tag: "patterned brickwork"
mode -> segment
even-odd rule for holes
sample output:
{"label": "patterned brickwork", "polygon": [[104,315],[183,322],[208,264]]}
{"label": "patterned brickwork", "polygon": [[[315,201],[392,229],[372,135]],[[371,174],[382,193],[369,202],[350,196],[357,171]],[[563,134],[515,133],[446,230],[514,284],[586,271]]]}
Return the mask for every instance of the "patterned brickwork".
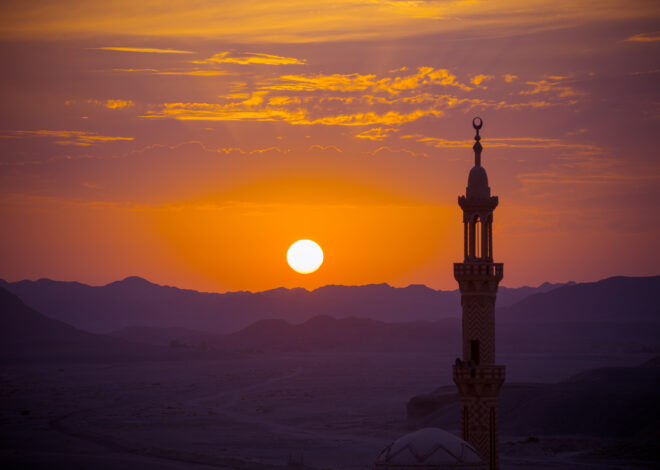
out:
{"label": "patterned brickwork", "polygon": [[[504,366],[495,366],[495,305],[497,289],[501,274],[485,265],[478,268],[467,264],[456,264],[455,273],[461,292],[462,315],[463,363],[454,369],[454,380],[457,385],[461,400],[461,422],[464,439],[472,444],[488,464],[490,470],[499,470],[498,444],[497,398],[504,380]],[[473,358],[472,341],[479,341],[479,364]]]}
{"label": "patterned brickwork", "polygon": [[486,296],[480,296],[462,295],[462,301],[463,310],[462,321],[463,347],[463,360],[468,361],[472,360],[471,353],[471,340],[477,340],[480,342],[480,364],[495,364],[495,340],[494,297]]}
{"label": "patterned brickwork", "polygon": [[496,470],[499,468],[498,461],[498,440],[497,417],[497,397],[481,397],[473,395],[467,395],[461,394],[461,412],[462,438],[471,443],[489,465],[490,470]]}

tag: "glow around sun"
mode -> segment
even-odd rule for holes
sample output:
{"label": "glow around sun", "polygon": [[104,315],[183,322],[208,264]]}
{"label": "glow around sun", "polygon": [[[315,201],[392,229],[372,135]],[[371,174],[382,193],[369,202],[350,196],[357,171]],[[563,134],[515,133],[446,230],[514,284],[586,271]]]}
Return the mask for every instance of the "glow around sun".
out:
{"label": "glow around sun", "polygon": [[299,273],[308,274],[317,270],[323,262],[323,252],[320,246],[312,240],[303,239],[297,241],[290,246],[287,253],[287,261],[291,268]]}

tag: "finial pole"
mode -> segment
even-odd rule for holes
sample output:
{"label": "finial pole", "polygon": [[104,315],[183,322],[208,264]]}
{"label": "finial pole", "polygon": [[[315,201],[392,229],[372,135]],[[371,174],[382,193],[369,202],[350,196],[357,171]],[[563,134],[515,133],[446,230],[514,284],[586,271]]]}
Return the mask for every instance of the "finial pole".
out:
{"label": "finial pole", "polygon": [[476,142],[473,147],[475,154],[475,166],[481,166],[481,155],[482,147],[480,143],[481,138],[479,134],[479,130],[483,127],[483,120],[479,117],[475,117],[472,123],[473,127],[476,131],[476,134],[474,138]]}

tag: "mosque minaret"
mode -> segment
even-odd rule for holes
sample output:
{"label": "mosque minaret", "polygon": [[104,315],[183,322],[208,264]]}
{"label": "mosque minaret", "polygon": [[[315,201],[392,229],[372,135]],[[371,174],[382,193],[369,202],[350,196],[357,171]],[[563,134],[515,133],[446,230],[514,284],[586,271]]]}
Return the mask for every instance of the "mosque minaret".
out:
{"label": "mosque minaret", "polygon": [[457,359],[453,369],[453,379],[459,391],[462,437],[457,437],[439,428],[425,428],[406,435],[394,441],[381,452],[374,465],[374,470],[498,470],[498,396],[505,379],[505,365],[496,365],[495,346],[495,302],[498,285],[503,276],[503,264],[493,262],[493,213],[498,204],[498,196],[491,196],[486,172],[481,163],[482,149],[479,132],[484,122],[477,116],[472,123],[476,133],[474,147],[474,166],[470,171],[465,195],[458,198],[458,202],[463,212],[464,236],[463,262],[454,264],[454,277],[458,282],[461,294],[462,314],[462,359]]}
{"label": "mosque minaret", "polygon": [[480,118],[475,118],[472,123],[476,131],[474,149],[475,163],[469,174],[465,196],[459,196],[458,202],[463,212],[464,236],[464,262],[454,264],[454,277],[458,282],[461,294],[462,314],[462,360],[457,360],[453,370],[453,379],[457,386],[461,402],[461,416],[462,438],[473,445],[484,458],[490,470],[498,470],[498,439],[497,406],[498,396],[505,378],[505,365],[496,365],[495,346],[495,303],[498,285],[503,276],[503,263],[493,263],[493,213],[498,204],[498,196],[491,196],[486,172],[481,163],[481,148],[479,131],[483,124]]}

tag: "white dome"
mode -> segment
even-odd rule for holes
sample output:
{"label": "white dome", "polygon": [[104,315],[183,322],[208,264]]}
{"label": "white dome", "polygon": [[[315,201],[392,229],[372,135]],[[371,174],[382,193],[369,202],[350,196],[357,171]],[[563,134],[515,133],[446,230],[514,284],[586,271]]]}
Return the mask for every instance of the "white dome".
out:
{"label": "white dome", "polygon": [[476,451],[470,444],[455,436],[439,428],[425,428],[400,437],[383,450],[377,459],[374,466],[375,470],[394,469],[398,470],[419,469],[421,464],[425,470],[437,469],[450,470],[486,470],[486,465]]}

